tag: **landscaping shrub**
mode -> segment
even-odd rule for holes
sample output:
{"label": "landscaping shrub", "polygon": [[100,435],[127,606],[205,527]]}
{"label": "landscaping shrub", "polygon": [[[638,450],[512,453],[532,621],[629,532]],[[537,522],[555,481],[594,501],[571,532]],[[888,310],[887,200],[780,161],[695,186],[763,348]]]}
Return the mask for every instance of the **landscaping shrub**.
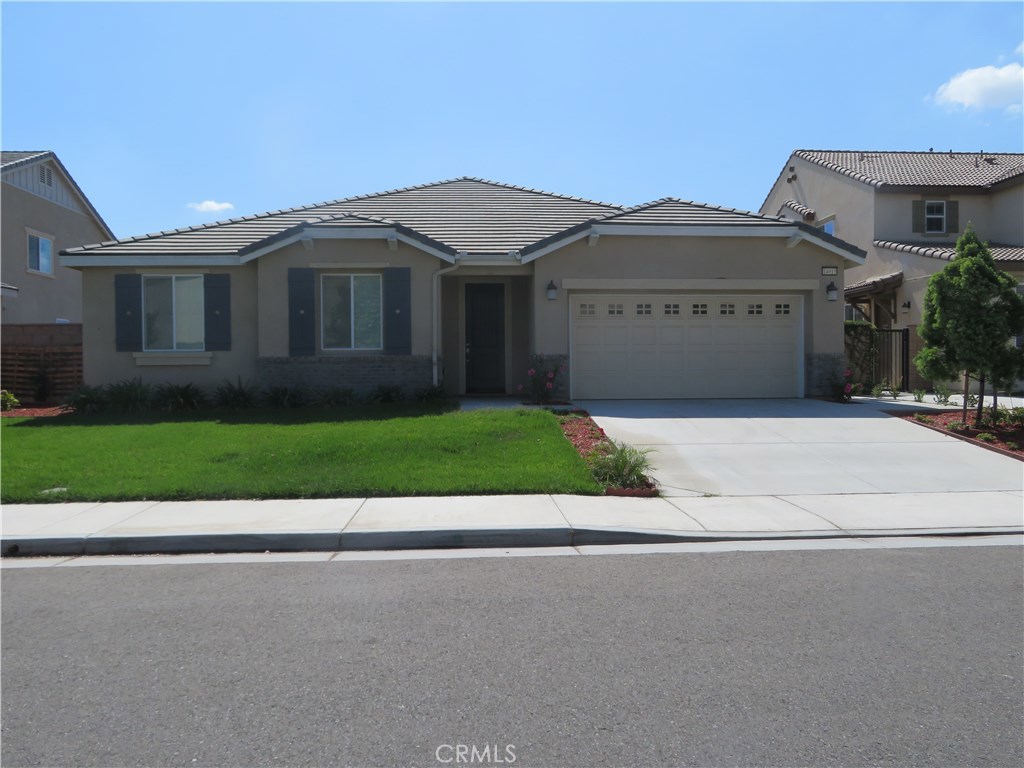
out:
{"label": "landscaping shrub", "polygon": [[880,398],[885,390],[885,386],[882,384],[877,384],[871,387],[871,396],[875,398]]}
{"label": "landscaping shrub", "polygon": [[78,389],[65,401],[64,405],[71,408],[77,413],[95,414],[107,409],[107,400],[106,393],[103,387],[84,385]]}
{"label": "landscaping shrub", "polygon": [[948,385],[941,382],[939,382],[934,385],[934,397],[936,404],[943,405],[949,405],[950,403],[951,391]]}
{"label": "landscaping shrub", "polygon": [[915,389],[913,391],[913,395],[914,401],[918,403],[922,403],[926,394],[925,390]]}
{"label": "landscaping shrub", "polygon": [[173,411],[194,410],[199,408],[206,404],[207,398],[203,391],[192,383],[182,384],[163,383],[157,386],[152,401],[153,407],[159,410]]}
{"label": "landscaping shrub", "polygon": [[932,423],[933,419],[929,416],[919,413],[917,413],[912,416],[916,421],[927,424]]}
{"label": "landscaping shrub", "polygon": [[381,384],[376,387],[368,396],[368,402],[376,404],[385,403],[396,403],[404,400],[404,395],[401,387],[397,386]]}
{"label": "landscaping shrub", "polygon": [[238,376],[237,383],[233,383],[226,379],[216,390],[214,394],[214,400],[217,406],[242,409],[255,407],[259,403],[260,395],[260,390],[257,385],[248,381],[244,381]]}
{"label": "landscaping shrub", "polygon": [[268,406],[276,408],[287,408],[300,407],[306,403],[307,399],[306,393],[301,386],[291,387],[281,385],[272,387],[267,390],[264,400]]}
{"label": "landscaping shrub", "polygon": [[316,390],[313,399],[313,404],[318,406],[331,408],[348,406],[353,405],[357,402],[357,397],[355,391],[351,388],[336,386],[329,386]]}
{"label": "landscaping shrub", "polygon": [[567,370],[564,365],[556,366],[547,364],[543,357],[534,354],[531,359],[530,367],[527,371],[527,384],[517,384],[517,392],[522,392],[529,395],[533,403],[542,404],[549,403],[557,390],[559,376]]}
{"label": "landscaping shrub", "polygon": [[152,386],[143,382],[140,377],[126,379],[107,385],[104,389],[105,404],[113,411],[124,413],[133,413],[143,411],[150,407],[153,399],[154,391]]}
{"label": "landscaping shrub", "polygon": [[435,385],[421,389],[416,392],[414,397],[417,402],[438,402],[446,400],[448,396],[443,387]]}
{"label": "landscaping shrub", "polygon": [[1008,409],[1005,415],[1005,420],[1011,425],[1018,428],[1024,428],[1024,407],[1017,407],[1010,409]]}
{"label": "landscaping shrub", "polygon": [[996,436],[994,434],[987,432],[981,432],[976,435],[976,439],[986,442],[991,442],[996,440]]}
{"label": "landscaping shrub", "polygon": [[594,451],[588,458],[588,464],[596,481],[608,487],[635,488],[648,487],[648,473],[652,467],[649,457],[650,449],[641,449],[612,440]]}
{"label": "landscaping shrub", "polygon": [[0,390],[0,410],[7,411],[12,410],[20,405],[20,402],[14,394],[6,390]]}

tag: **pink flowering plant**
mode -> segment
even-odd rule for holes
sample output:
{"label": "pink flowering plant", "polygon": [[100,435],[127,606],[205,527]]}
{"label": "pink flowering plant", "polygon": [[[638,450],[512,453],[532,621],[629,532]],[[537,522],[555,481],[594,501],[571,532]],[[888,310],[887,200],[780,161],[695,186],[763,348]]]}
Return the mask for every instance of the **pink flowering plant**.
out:
{"label": "pink flowering plant", "polygon": [[557,390],[559,377],[567,368],[563,365],[549,365],[540,355],[534,355],[531,359],[531,364],[527,371],[527,382],[518,384],[517,391],[528,394],[534,403],[543,404],[549,403]]}
{"label": "pink flowering plant", "polygon": [[854,385],[851,381],[852,373],[851,369],[848,368],[843,371],[842,377],[842,381],[837,383],[835,387],[836,399],[840,402],[846,403],[851,401],[854,391]]}

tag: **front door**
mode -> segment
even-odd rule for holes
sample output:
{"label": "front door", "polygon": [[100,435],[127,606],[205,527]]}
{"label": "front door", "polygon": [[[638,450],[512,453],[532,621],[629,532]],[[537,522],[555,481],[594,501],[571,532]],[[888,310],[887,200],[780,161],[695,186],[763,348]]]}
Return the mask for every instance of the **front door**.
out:
{"label": "front door", "polygon": [[505,285],[500,283],[466,284],[465,304],[466,370],[466,393],[505,393],[505,354],[504,301]]}

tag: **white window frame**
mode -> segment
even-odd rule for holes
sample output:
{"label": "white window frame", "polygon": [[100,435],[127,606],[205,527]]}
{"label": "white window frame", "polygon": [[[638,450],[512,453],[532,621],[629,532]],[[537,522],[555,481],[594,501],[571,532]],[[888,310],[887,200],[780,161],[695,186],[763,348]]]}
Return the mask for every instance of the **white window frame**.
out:
{"label": "white window frame", "polygon": [[[55,238],[51,235],[32,229],[26,229],[26,270],[33,274],[48,276],[54,276],[56,269]],[[31,265],[31,238],[35,237],[39,240],[45,240],[49,242],[50,246],[50,270],[35,269]]]}
{"label": "white window frame", "polygon": [[[143,328],[142,339],[144,352],[161,352],[194,353],[205,351],[205,328],[204,332],[203,345],[201,349],[177,349],[177,290],[176,286],[178,278],[194,278],[198,277],[203,279],[203,310],[205,314],[205,277],[201,274],[152,274],[150,275],[142,275],[142,308]],[[145,283],[147,279],[157,279],[160,278],[171,278],[171,328],[172,346],[168,348],[157,348],[147,346],[145,325],[146,321],[146,294]]]}
{"label": "white window frame", "polygon": [[[817,224],[817,228],[823,232],[832,236],[836,236],[835,232],[836,228],[836,217],[833,215],[822,220]],[[828,230],[831,226],[831,231]]]}
{"label": "white window frame", "polygon": [[[383,275],[379,273],[338,273],[332,272],[320,274],[320,347],[322,351],[333,352],[361,352],[384,351],[384,327],[383,316],[384,312]],[[350,339],[352,343],[349,347],[328,347],[325,343],[325,318],[326,320],[324,293],[325,278],[331,278],[346,277],[350,278]],[[355,324],[355,317],[354,282],[353,277],[376,277],[378,282],[380,334],[380,347],[354,347],[356,333]]]}
{"label": "white window frame", "polygon": [[[924,234],[930,234],[934,235],[947,233],[947,218],[948,212],[946,200],[925,200],[924,207]],[[942,214],[929,214],[928,209],[929,205],[942,205]],[[939,219],[941,222],[941,230],[934,230],[929,227],[929,219]]]}

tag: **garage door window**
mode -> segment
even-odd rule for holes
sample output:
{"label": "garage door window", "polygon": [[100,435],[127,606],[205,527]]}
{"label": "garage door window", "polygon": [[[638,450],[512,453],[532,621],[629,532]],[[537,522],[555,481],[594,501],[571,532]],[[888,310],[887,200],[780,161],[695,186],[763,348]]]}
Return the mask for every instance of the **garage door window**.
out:
{"label": "garage door window", "polygon": [[582,316],[592,316],[596,315],[596,304],[590,304],[584,303],[579,306],[579,314]]}
{"label": "garage door window", "polygon": [[758,303],[759,304],[747,304],[747,316],[763,316],[763,305]]}
{"label": "garage door window", "polygon": [[734,316],[736,313],[736,309],[735,304],[731,303],[723,303],[719,305],[719,314],[722,316]]}
{"label": "garage door window", "polygon": [[648,303],[638,303],[636,306],[636,316],[650,316],[652,313],[652,305]]}
{"label": "garage door window", "polygon": [[680,313],[680,309],[679,304],[664,304],[664,315],[669,316],[678,316]]}
{"label": "garage door window", "polygon": [[623,315],[623,304],[608,304],[608,315]]}
{"label": "garage door window", "polygon": [[693,303],[691,309],[691,316],[706,316],[708,313],[708,305],[704,303]]}
{"label": "garage door window", "polygon": [[775,304],[774,313],[777,316],[784,316],[790,314],[790,304],[786,303],[779,304]]}

